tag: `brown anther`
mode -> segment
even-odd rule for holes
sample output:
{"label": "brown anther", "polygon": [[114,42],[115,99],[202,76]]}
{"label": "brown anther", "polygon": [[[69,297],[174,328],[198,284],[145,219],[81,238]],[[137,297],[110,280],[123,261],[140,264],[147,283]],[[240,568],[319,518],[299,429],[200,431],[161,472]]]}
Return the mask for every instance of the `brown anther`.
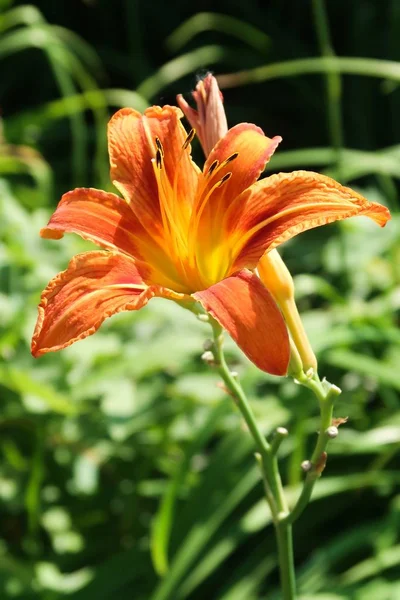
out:
{"label": "brown anther", "polygon": [[210,166],[207,173],[208,176],[212,176],[211,175],[218,166],[219,165],[219,161],[218,160],[214,160]]}
{"label": "brown anther", "polygon": [[239,154],[238,152],[235,152],[226,159],[225,160],[222,164],[222,165],[226,165],[228,164],[237,158]]}
{"label": "brown anther", "polygon": [[164,157],[164,150],[161,142],[159,138],[157,137],[156,136],[155,141],[157,148],[161,155],[161,157]]}
{"label": "brown anther", "polygon": [[163,156],[161,151],[158,147],[156,154],[156,165],[158,169],[162,169],[162,158]]}
{"label": "brown anther", "polygon": [[194,138],[196,133],[196,131],[193,127],[193,129],[191,129],[184,142],[182,147],[185,151]]}
{"label": "brown anther", "polygon": [[217,185],[217,187],[221,187],[225,182],[231,178],[232,174],[232,172],[228,172],[223,176]]}

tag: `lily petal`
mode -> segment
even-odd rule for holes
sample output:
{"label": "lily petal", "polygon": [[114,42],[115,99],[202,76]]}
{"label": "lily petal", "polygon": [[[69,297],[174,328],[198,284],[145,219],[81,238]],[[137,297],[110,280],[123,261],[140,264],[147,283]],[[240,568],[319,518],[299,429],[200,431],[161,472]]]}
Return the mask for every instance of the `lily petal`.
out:
{"label": "lily petal", "polygon": [[227,278],[203,291],[192,294],[203,306],[228,332],[245,354],[257,367],[271,374],[280,375],[286,374],[289,360],[289,343],[287,329],[282,316],[275,302],[270,294],[257,277],[245,269],[235,275]]}
{"label": "lily petal", "polygon": [[147,237],[146,233],[125,201],[116,195],[91,188],[78,188],[63,195],[46,228],[42,229],[40,233],[41,237],[49,239],[59,239],[63,236],[64,232],[75,233],[85,239],[93,242],[106,249],[118,250],[140,259],[137,236]]}
{"label": "lily petal", "polygon": [[226,134],[216,145],[210,153],[204,166],[205,186],[203,196],[228,173],[232,173],[230,179],[224,184],[225,196],[232,200],[244,190],[256,182],[264,168],[282,139],[279,135],[272,139],[267,137],[259,127],[248,123],[241,123],[228,130]]}
{"label": "lily petal", "polygon": [[233,271],[245,267],[253,269],[265,251],[270,250],[301,232],[315,227],[351,217],[361,215],[367,216],[383,227],[390,218],[390,213],[386,207],[376,203],[367,201],[363,196],[328,177],[313,172],[297,171],[292,173],[281,173],[264,179],[256,183],[237,198],[226,217],[226,228],[232,232],[236,239],[232,253],[237,257],[232,268]]}
{"label": "lily petal", "polygon": [[189,236],[197,246],[196,253],[196,260],[203,272],[210,268],[204,266],[204,262],[216,250],[218,254],[223,254],[225,258],[221,262],[221,257],[214,262],[218,267],[218,276],[214,272],[213,279],[217,276],[221,278],[225,276],[225,262],[229,266],[230,258],[225,249],[227,234],[224,224],[231,205],[239,195],[256,181],[281,140],[280,136],[272,139],[265,136],[261,129],[252,124],[242,123],[230,129],[227,133],[216,145],[210,154],[205,164],[202,180],[199,186],[195,207],[193,211],[189,229]]}
{"label": "lily petal", "polygon": [[190,143],[184,146],[187,134],[180,120],[183,115],[179,108],[169,106],[159,107],[154,106],[146,110],[143,116],[138,112],[129,108],[120,109],[111,119],[108,126],[108,140],[111,169],[111,178],[113,183],[129,203],[135,214],[144,227],[161,230],[162,219],[157,181],[154,173],[153,164],[157,154],[157,138],[160,143],[163,160],[163,169],[183,211],[189,211],[196,193],[199,171],[190,158]]}
{"label": "lily petal", "polygon": [[49,284],[42,294],[38,310],[39,314],[32,340],[31,350],[33,355],[37,357],[48,352],[60,350],[96,332],[105,319],[119,312],[140,309],[155,295],[166,296],[179,299],[183,296],[155,286],[148,286],[144,283],[133,259],[118,253],[103,251],[95,251],[74,256],[66,270],[58,274]]}
{"label": "lily petal", "polygon": [[149,235],[138,220],[126,201],[115,195],[91,188],[77,188],[63,196],[48,224],[40,233],[43,238],[52,239],[61,239],[65,232],[74,233],[104,248],[117,251],[135,258],[137,267],[147,284],[156,282],[161,285],[182,291],[182,286],[175,268],[171,261],[162,238],[157,238]]}

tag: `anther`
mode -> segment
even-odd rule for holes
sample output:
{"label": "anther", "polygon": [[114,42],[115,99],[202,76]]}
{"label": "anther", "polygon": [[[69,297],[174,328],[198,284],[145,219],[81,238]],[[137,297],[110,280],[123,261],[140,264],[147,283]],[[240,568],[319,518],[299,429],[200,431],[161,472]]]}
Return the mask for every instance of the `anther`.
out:
{"label": "anther", "polygon": [[221,187],[225,182],[231,178],[232,174],[232,172],[229,172],[225,174],[218,183],[217,186],[217,187]]}
{"label": "anther", "polygon": [[161,157],[164,157],[164,150],[161,142],[159,138],[157,137],[156,136],[155,141],[157,148],[161,155]]}
{"label": "anther", "polygon": [[195,137],[196,131],[195,129],[191,129],[184,142],[182,148],[186,150],[187,148],[194,138]]}
{"label": "anther", "polygon": [[221,167],[222,165],[226,165],[228,164],[237,158],[239,154],[238,152],[235,152],[226,159],[225,160],[222,164]]}
{"label": "anther", "polygon": [[161,151],[158,147],[156,154],[156,165],[158,169],[162,169],[162,156],[163,156]]}
{"label": "anther", "polygon": [[218,160],[214,160],[212,164],[210,166],[208,170],[207,175],[210,176],[218,166],[219,165],[219,161]]}

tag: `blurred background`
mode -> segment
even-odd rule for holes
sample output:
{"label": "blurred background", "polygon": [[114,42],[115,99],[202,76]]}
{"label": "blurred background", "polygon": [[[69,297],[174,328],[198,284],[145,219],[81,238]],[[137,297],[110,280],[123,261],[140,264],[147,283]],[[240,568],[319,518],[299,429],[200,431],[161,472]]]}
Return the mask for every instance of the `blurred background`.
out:
{"label": "blurred background", "polygon": [[[400,231],[399,208],[400,144],[400,4],[398,0],[266,0],[226,1],[44,0],[31,3],[0,0],[0,532],[0,597],[21,599],[120,600],[277,600],[279,596],[275,541],[250,441],[231,402],[217,386],[217,376],[201,362],[202,346],[209,328],[169,301],[155,300],[141,312],[120,315],[105,323],[97,334],[57,354],[34,360],[28,351],[41,290],[72,256],[91,247],[73,234],[58,242],[41,240],[38,234],[63,193],[79,185],[110,189],[105,127],[110,114],[123,105],[142,110],[149,104],[174,103],[177,92],[189,99],[198,77],[210,70],[219,76],[230,126],[245,120],[259,124],[269,136],[282,135],[284,140],[268,168],[273,171],[307,168],[327,173],[391,208],[393,219],[383,231],[362,217],[305,233],[280,249],[295,279],[298,303],[320,364],[320,373],[344,389],[335,413],[350,419],[330,448],[328,464],[310,505],[296,525],[296,561],[303,600],[394,600],[400,598],[400,496],[399,491],[400,391]],[[269,377],[244,360],[232,342],[227,344],[228,361],[239,373],[266,435],[280,424],[291,431],[280,452],[285,483],[292,498],[301,479],[300,462],[309,457],[318,424],[316,401],[290,380]]]}

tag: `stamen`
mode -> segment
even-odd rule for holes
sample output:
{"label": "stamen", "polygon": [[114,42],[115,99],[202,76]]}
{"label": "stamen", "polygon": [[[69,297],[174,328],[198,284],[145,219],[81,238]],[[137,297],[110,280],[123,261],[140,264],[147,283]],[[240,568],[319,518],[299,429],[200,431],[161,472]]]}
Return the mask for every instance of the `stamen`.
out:
{"label": "stamen", "polygon": [[164,156],[164,150],[161,142],[159,138],[157,137],[156,136],[155,140],[157,148],[160,153],[163,158]]}
{"label": "stamen", "polygon": [[216,186],[216,187],[220,188],[223,184],[231,178],[232,174],[232,172],[228,172],[223,176]]}
{"label": "stamen", "polygon": [[211,175],[218,166],[219,165],[219,161],[218,160],[214,160],[212,164],[210,166],[207,173],[207,176],[211,176]]}
{"label": "stamen", "polygon": [[191,129],[184,142],[182,147],[185,151],[187,149],[189,145],[195,137],[196,131],[195,129]]}
{"label": "stamen", "polygon": [[228,164],[237,158],[239,154],[238,152],[235,152],[226,159],[221,165],[222,166],[224,166]]}
{"label": "stamen", "polygon": [[163,155],[160,149],[161,148],[158,148],[156,154],[156,164],[157,168],[161,170],[162,169]]}
{"label": "stamen", "polygon": [[214,191],[221,187],[232,176],[232,172],[228,172],[216,183],[209,189],[206,195],[202,198],[200,206],[197,208],[196,212],[193,212],[189,225],[189,259],[193,267],[196,261],[196,254],[195,249],[197,237],[197,232],[202,215],[205,208],[210,198]]}
{"label": "stamen", "polygon": [[177,218],[176,209],[176,205],[169,180],[165,169],[163,169],[163,158],[160,149],[157,149],[155,159],[152,160],[155,175],[157,182],[160,208],[164,233],[171,246],[172,251],[172,255],[174,262],[179,261],[181,270],[186,278],[185,267],[182,258],[186,251],[186,241],[183,236],[182,229]]}

